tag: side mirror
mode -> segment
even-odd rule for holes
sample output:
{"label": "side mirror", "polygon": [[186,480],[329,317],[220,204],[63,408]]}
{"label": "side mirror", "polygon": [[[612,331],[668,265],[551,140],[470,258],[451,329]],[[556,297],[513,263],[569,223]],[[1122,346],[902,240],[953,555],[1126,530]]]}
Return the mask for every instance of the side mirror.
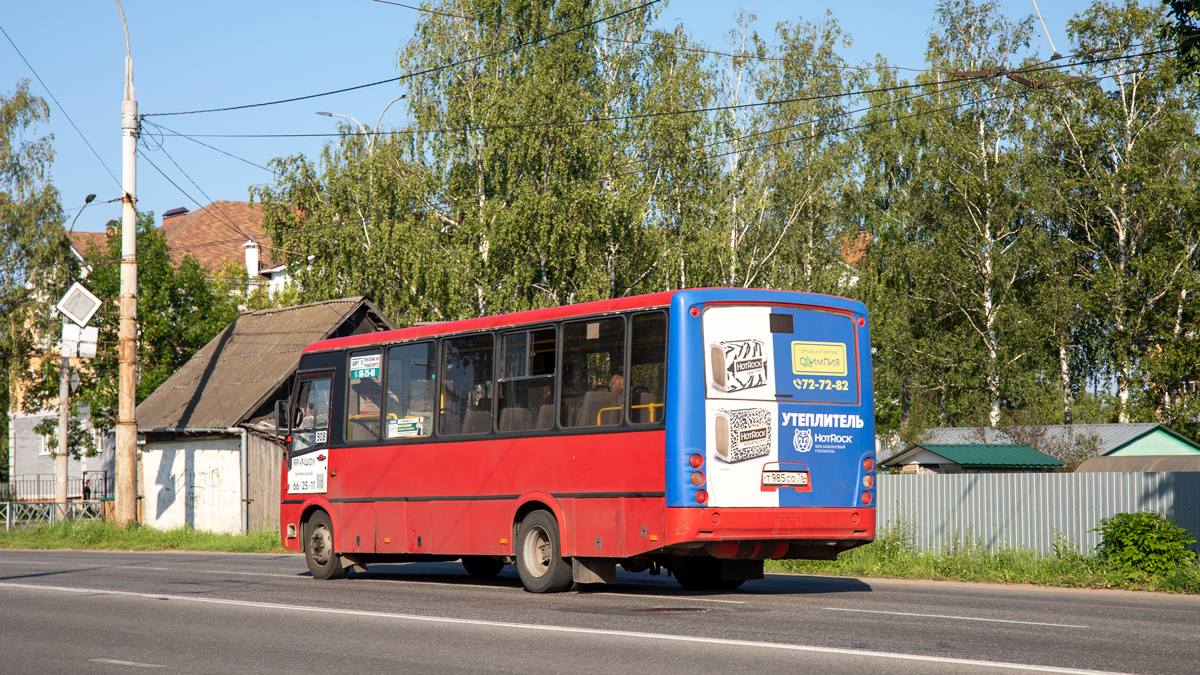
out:
{"label": "side mirror", "polygon": [[275,405],[275,423],[276,435],[280,437],[287,436],[289,431],[288,414],[288,402],[285,400],[278,400]]}

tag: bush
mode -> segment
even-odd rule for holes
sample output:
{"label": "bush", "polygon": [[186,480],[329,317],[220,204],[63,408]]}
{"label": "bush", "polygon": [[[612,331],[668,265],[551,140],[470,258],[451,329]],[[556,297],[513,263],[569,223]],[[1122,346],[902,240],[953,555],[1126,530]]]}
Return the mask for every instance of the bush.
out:
{"label": "bush", "polygon": [[1096,530],[1101,533],[1102,539],[1096,550],[1099,557],[1111,563],[1136,569],[1151,575],[1170,571],[1195,559],[1197,554],[1186,547],[1197,540],[1188,531],[1159,513],[1149,512],[1121,513],[1111,518],[1104,519]]}

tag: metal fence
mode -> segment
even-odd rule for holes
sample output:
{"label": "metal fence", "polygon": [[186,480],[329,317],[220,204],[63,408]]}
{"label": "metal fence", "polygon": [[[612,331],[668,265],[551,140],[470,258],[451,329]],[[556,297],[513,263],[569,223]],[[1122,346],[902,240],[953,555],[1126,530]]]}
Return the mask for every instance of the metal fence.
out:
{"label": "metal fence", "polygon": [[16,528],[34,527],[53,524],[62,520],[84,521],[89,520],[99,521],[104,519],[103,502],[98,500],[81,500],[68,502],[32,501],[0,502],[0,518],[6,531]]}
{"label": "metal fence", "polygon": [[1196,535],[1200,533],[1200,472],[1174,472],[1170,473],[1016,473],[916,475],[883,474],[878,476],[877,524],[881,528],[908,533],[921,550],[935,550],[968,543],[985,545],[992,550],[1001,547],[1022,548],[1042,552],[1052,552],[1056,538],[1090,554],[1099,542],[1099,534],[1093,531],[1103,519],[1124,512],[1152,511],[1162,513]]}
{"label": "metal fence", "polygon": [[[55,497],[55,479],[53,475],[41,474],[17,477],[7,482],[0,482],[0,500],[27,501],[53,501]],[[113,496],[113,478],[107,475],[108,472],[98,471],[96,472],[86,472],[83,478],[68,478],[67,487],[67,499],[98,499]]]}

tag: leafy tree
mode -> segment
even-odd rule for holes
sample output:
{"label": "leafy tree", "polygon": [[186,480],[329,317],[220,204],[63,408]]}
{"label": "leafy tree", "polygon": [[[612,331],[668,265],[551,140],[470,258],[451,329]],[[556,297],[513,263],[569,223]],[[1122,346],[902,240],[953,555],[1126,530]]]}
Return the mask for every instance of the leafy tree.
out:
{"label": "leafy tree", "polygon": [[1171,25],[1161,30],[1164,37],[1172,38],[1175,43],[1175,56],[1178,62],[1177,76],[1181,82],[1186,78],[1194,78],[1200,65],[1200,0],[1163,0],[1163,4],[1169,7],[1169,13],[1173,21]]}
{"label": "leafy tree", "polygon": [[1154,8],[1099,2],[1069,24],[1069,35],[1090,72],[1105,79],[1090,78],[1053,93],[1045,102],[1060,132],[1044,152],[1058,160],[1048,184],[1084,260],[1080,273],[1085,325],[1090,328],[1091,354],[1104,364],[1104,372],[1115,379],[1117,422],[1131,422],[1139,392],[1158,399],[1145,402],[1140,417],[1151,416],[1154,407],[1172,405],[1166,397],[1189,372],[1183,364],[1196,350],[1189,299],[1196,293],[1196,270],[1200,231],[1195,220],[1196,92],[1178,85],[1172,61],[1147,48],[1164,25],[1163,11]]}
{"label": "leafy tree", "polygon": [[[63,229],[64,216],[57,191],[50,182],[50,167],[53,157],[52,136],[37,136],[37,125],[48,121],[49,111],[45,101],[29,92],[28,81],[20,80],[13,91],[0,96],[0,317],[0,352],[4,357],[0,363],[6,385],[0,395],[7,410],[15,404],[27,409],[37,404],[24,396],[30,376],[31,355],[46,352],[53,343],[45,337],[57,334],[57,321],[52,316],[52,308],[72,276],[73,266]],[[7,443],[0,443],[0,472],[8,474]],[[7,437],[7,416],[1,416],[0,431]]]}
{"label": "leafy tree", "polygon": [[[854,138],[841,131],[852,124],[852,94],[866,79],[847,65],[836,50],[849,46],[849,39],[829,14],[820,22],[779,23],[769,47],[752,28],[753,15],[742,14],[731,36],[737,56],[727,63],[722,74],[723,103],[729,107],[718,115],[719,151],[725,169],[715,185],[718,197],[713,228],[712,283],[729,286],[777,287],[831,294],[846,289],[851,272],[842,264],[843,250],[858,233],[838,217],[839,202],[849,185],[855,162]],[[740,107],[750,103],[760,104],[752,108]]]}

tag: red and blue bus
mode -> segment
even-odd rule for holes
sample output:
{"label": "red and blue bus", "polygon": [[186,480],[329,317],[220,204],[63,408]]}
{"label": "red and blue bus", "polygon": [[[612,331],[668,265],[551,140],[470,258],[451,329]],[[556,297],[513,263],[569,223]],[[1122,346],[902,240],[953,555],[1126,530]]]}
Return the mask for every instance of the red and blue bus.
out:
{"label": "red and blue bus", "polygon": [[844,298],[776,290],[700,289],[675,291],[343,337],[316,343],[303,350],[290,401],[276,415],[288,450],[282,486],[281,527],[285,548],[304,552],[313,577],[334,578],[373,563],[460,560],[470,575],[487,578],[513,563],[524,586],[534,592],[562,591],[577,583],[613,583],[618,565],[629,572],[668,570],[686,588],[734,588],[746,580],[762,578],[765,559],[830,559],[875,537],[874,423],[868,318],[864,304]]}

